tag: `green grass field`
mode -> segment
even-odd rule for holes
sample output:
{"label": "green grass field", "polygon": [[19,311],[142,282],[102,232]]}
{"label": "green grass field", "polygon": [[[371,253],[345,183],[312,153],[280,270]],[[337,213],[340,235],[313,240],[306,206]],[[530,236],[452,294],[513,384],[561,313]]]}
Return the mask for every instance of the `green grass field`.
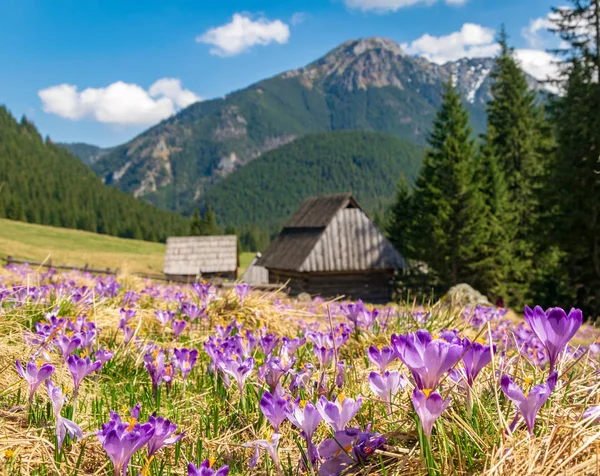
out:
{"label": "green grass field", "polygon": [[[16,258],[38,261],[52,260],[54,263],[81,266],[87,264],[91,267],[104,268],[118,268],[125,273],[143,272],[148,273],[158,273],[162,272],[165,244],[119,238],[76,230],[29,224],[0,218],[0,256],[12,256]],[[240,269],[242,273],[253,257],[255,253],[242,253],[240,257]]]}

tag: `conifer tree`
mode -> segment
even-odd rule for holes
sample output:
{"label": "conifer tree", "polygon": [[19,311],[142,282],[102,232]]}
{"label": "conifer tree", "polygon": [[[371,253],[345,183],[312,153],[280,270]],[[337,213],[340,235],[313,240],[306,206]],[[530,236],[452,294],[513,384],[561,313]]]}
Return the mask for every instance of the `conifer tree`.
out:
{"label": "conifer tree", "polygon": [[202,220],[200,216],[198,209],[194,209],[190,224],[190,235],[193,236],[198,236],[202,234]]}
{"label": "conifer tree", "polygon": [[552,188],[556,209],[553,231],[554,240],[566,254],[569,286],[576,293],[574,305],[580,307],[593,318],[600,314],[600,116],[600,16],[600,0],[572,0],[572,7],[555,9],[556,29],[563,41],[571,46],[565,50],[565,60],[562,66],[563,75],[561,85],[563,94],[553,104],[552,112],[558,146],[553,174],[549,183]]}
{"label": "conifer tree", "polygon": [[430,148],[426,154],[421,172],[417,180],[412,201],[413,223],[409,231],[411,244],[414,248],[414,257],[425,262],[438,279],[440,285],[446,287],[463,282],[476,286],[481,285],[480,270],[482,245],[488,240],[484,217],[485,207],[480,188],[474,141],[470,138],[472,131],[469,125],[469,116],[462,103],[460,95],[449,82],[446,87],[441,107],[437,115],[429,141]]}
{"label": "conifer tree", "polygon": [[[508,295],[508,302],[515,305],[523,305],[529,293],[533,275],[531,271],[534,258],[540,251],[540,245],[536,240],[539,223],[540,205],[539,198],[545,159],[549,154],[549,131],[536,100],[536,93],[530,88],[525,75],[516,60],[503,27],[499,39],[500,51],[492,74],[491,99],[487,106],[488,120],[488,132],[484,138],[485,148],[489,154],[483,158],[487,163],[487,173],[496,174],[495,183],[505,181],[506,189],[501,192],[503,205],[491,208],[490,225],[495,247],[503,243],[494,259],[496,271],[502,274]],[[488,205],[497,200],[488,196]],[[499,234],[499,228],[505,229]]]}
{"label": "conifer tree", "polygon": [[201,234],[206,236],[211,235],[217,235],[221,232],[218,226],[216,221],[216,217],[210,206],[209,206],[206,211],[202,220],[202,224],[201,228],[202,232]]}
{"label": "conifer tree", "polygon": [[488,229],[487,241],[483,245],[481,250],[482,256],[480,267],[482,290],[492,300],[500,299],[506,303],[512,289],[508,281],[513,258],[510,228],[510,206],[508,190],[504,173],[493,145],[494,129],[489,127],[486,137],[486,141],[481,149],[479,170],[481,185],[481,192],[484,198],[485,206],[485,222]]}
{"label": "conifer tree", "polygon": [[390,211],[386,231],[391,242],[399,253],[406,258],[414,255],[414,249],[412,246],[410,233],[413,217],[411,190],[404,175],[402,175],[398,183],[395,201]]}

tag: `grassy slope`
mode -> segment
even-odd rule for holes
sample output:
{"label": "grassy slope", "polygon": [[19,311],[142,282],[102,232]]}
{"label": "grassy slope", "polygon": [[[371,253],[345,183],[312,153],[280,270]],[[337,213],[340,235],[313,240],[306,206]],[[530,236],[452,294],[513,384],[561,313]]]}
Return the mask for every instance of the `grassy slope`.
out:
{"label": "grassy slope", "polygon": [[[126,273],[140,272],[153,273],[162,272],[165,244],[120,238],[76,230],[29,224],[0,218],[0,257],[10,255],[17,258],[39,261],[51,259],[56,263],[80,266],[87,264],[92,267],[103,268],[117,268]],[[240,260],[241,273],[246,268],[254,256],[254,253],[241,253]]]}
{"label": "grassy slope", "polygon": [[48,258],[59,264],[83,265],[88,264],[93,267],[109,268],[119,268],[125,272],[161,272],[165,248],[164,244],[125,239],[75,230],[28,224],[22,222],[0,219],[0,256],[11,255],[18,258],[42,261]]}

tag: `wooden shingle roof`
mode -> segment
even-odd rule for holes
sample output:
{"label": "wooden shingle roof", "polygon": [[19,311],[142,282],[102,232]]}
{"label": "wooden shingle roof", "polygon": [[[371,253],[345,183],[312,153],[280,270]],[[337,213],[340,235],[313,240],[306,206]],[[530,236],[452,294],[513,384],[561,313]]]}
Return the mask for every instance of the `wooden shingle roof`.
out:
{"label": "wooden shingle roof", "polygon": [[164,274],[169,275],[195,276],[201,273],[218,273],[233,272],[237,270],[238,263],[237,238],[234,234],[223,236],[168,237],[164,265]]}
{"label": "wooden shingle roof", "polygon": [[284,228],[324,228],[329,224],[337,212],[341,209],[350,206],[359,208],[358,204],[350,192],[332,195],[311,197],[305,200],[297,211],[285,225]]}
{"label": "wooden shingle roof", "polygon": [[350,193],[319,197],[311,197],[304,202],[258,261],[257,265],[272,269],[302,272],[337,272],[393,269],[406,267],[406,262],[397,252],[376,225],[371,221]]}

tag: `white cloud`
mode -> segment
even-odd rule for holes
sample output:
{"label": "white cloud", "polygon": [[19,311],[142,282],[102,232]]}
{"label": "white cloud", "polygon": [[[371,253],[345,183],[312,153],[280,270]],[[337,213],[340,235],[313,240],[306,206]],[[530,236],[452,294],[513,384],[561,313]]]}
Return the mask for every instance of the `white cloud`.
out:
{"label": "white cloud", "polygon": [[[345,0],[346,6],[367,11],[371,10],[380,13],[393,12],[403,8],[419,4],[424,4],[427,6],[435,4],[438,0]],[[467,3],[470,0],[445,0],[446,4],[454,6],[461,6]]]}
{"label": "white cloud", "polygon": [[200,36],[195,39],[198,42],[209,44],[215,46],[210,51],[211,54],[219,56],[233,56],[248,50],[254,46],[259,45],[267,45],[273,42],[284,44],[288,41],[290,34],[289,26],[280,20],[276,20],[270,21],[265,18],[259,18],[254,20],[247,14],[237,13],[233,15],[231,22],[221,26],[210,29]]}
{"label": "white cloud", "polygon": [[38,95],[42,101],[42,108],[44,112],[57,115],[67,119],[75,120],[90,118],[103,123],[121,125],[152,125],[174,114],[178,109],[186,107],[200,99],[194,92],[182,88],[180,80],[172,78],[163,78],[152,84],[148,91],[137,85],[120,81],[111,84],[104,88],[89,88],[79,91],[75,85],[67,84],[56,85],[39,91]]}
{"label": "white cloud", "polygon": [[475,24],[465,22],[460,31],[452,33],[448,35],[437,37],[427,34],[410,43],[405,43],[400,46],[409,54],[423,56],[433,62],[440,64],[466,57],[483,57],[496,55],[497,47],[494,42],[494,30]]}
{"label": "white cloud", "polygon": [[[426,34],[412,42],[401,45],[406,53],[425,57],[431,61],[440,64],[464,58],[490,57],[498,54],[499,48],[494,38],[495,34],[494,30],[475,24],[465,23],[460,31],[438,37]],[[515,55],[524,71],[539,80],[545,80],[556,77],[558,71],[557,58],[546,51],[532,48],[533,49],[515,49]]]}
{"label": "white cloud", "polygon": [[302,23],[307,20],[309,16],[307,13],[303,12],[295,12],[290,19],[290,25],[295,26]]}
{"label": "white cloud", "polygon": [[544,46],[544,40],[542,37],[541,33],[546,31],[554,24],[550,18],[551,14],[546,17],[541,17],[534,19],[532,19],[527,27],[523,27],[521,33],[523,37],[531,47],[535,48],[539,48]]}
{"label": "white cloud", "polygon": [[559,70],[558,58],[547,52],[542,50],[530,49],[516,49],[515,54],[523,70],[535,78],[542,81],[554,78],[557,78]]}

